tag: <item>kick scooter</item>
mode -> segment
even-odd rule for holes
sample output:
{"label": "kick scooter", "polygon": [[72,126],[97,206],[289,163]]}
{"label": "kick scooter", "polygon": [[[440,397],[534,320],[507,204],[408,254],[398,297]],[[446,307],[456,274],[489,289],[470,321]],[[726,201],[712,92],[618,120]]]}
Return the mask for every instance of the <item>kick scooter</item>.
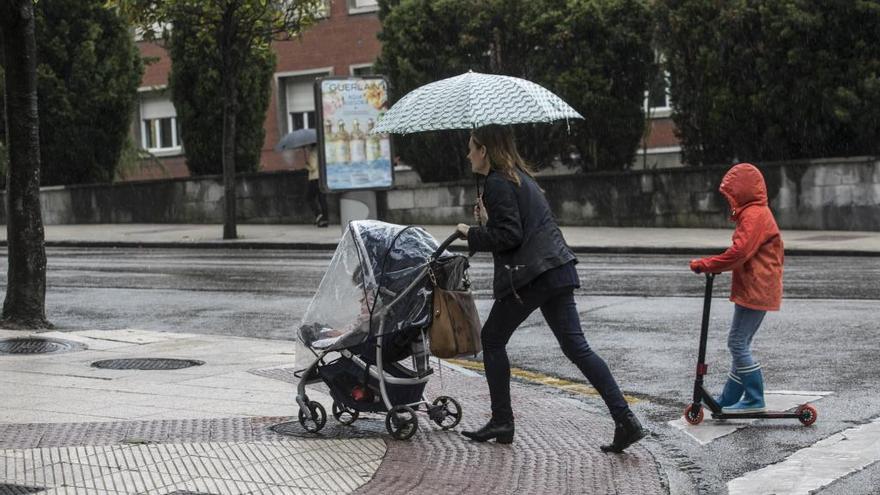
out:
{"label": "kick scooter", "polygon": [[705,362],[710,310],[714,278],[716,274],[706,273],[706,283],[699,348],[699,354],[694,385],[693,401],[684,411],[685,420],[695,426],[704,420],[704,405],[709,409],[713,419],[779,419],[790,418],[797,419],[805,426],[813,425],[818,416],[816,408],[808,403],[800,405],[792,411],[772,411],[735,414],[723,413],[722,408],[706,390],[703,385],[703,378],[708,370],[708,366]]}

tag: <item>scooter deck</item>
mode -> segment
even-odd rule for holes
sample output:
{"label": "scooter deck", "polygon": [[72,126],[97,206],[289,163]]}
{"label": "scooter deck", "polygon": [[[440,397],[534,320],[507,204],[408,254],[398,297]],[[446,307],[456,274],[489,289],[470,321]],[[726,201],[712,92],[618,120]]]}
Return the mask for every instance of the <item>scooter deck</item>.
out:
{"label": "scooter deck", "polygon": [[711,417],[714,419],[796,419],[801,418],[799,414],[793,411],[767,411],[763,412],[747,413],[739,414],[711,413]]}

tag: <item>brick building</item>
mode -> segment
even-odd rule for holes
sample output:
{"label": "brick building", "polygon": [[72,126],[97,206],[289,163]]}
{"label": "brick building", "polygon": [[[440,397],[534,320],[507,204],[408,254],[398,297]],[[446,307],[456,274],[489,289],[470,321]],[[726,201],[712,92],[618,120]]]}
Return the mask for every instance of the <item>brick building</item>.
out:
{"label": "brick building", "polygon": [[[273,43],[278,61],[272,83],[272,92],[264,123],[266,134],[262,150],[260,170],[271,171],[291,168],[274,149],[275,143],[290,130],[315,126],[315,111],[313,95],[313,83],[316,77],[369,74],[381,48],[376,35],[380,29],[377,0],[327,0],[323,18],[305,32],[300,39]],[[140,101],[132,131],[137,143],[154,157],[144,162],[140,168],[125,175],[124,180],[139,180],[188,176],[174,108],[167,91],[170,60],[164,49],[153,43],[141,41],[138,45],[142,55],[158,60],[147,66],[139,89]],[[644,146],[634,164],[635,168],[678,165],[678,143],[674,135],[665,96],[662,91],[653,100],[652,117],[647,142],[647,154],[643,156]]]}

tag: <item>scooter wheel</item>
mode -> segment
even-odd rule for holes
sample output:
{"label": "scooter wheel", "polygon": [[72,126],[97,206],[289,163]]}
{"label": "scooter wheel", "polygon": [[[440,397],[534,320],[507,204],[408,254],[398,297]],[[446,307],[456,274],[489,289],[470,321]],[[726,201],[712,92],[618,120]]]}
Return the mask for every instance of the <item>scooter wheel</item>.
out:
{"label": "scooter wheel", "polygon": [[699,405],[691,404],[687,406],[684,412],[684,417],[687,422],[692,425],[697,425],[701,423],[704,418],[704,414],[703,407]]}
{"label": "scooter wheel", "polygon": [[813,424],[818,418],[818,414],[817,409],[813,406],[809,404],[804,404],[799,407],[797,411],[799,421],[805,426],[809,426]]}

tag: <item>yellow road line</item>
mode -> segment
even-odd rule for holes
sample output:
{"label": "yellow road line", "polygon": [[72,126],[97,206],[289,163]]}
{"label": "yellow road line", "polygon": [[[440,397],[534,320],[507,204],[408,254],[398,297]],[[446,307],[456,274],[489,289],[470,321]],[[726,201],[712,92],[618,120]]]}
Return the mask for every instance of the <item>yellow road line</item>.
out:
{"label": "yellow road line", "polygon": [[[601,395],[594,388],[588,385],[523,369],[511,367],[511,375],[517,378],[534,383],[552,387],[576,394],[593,397],[598,397]],[[451,364],[472,370],[483,372],[484,367],[482,362],[456,359],[445,359]],[[624,396],[628,403],[632,404],[640,402],[640,399],[627,395]]]}

